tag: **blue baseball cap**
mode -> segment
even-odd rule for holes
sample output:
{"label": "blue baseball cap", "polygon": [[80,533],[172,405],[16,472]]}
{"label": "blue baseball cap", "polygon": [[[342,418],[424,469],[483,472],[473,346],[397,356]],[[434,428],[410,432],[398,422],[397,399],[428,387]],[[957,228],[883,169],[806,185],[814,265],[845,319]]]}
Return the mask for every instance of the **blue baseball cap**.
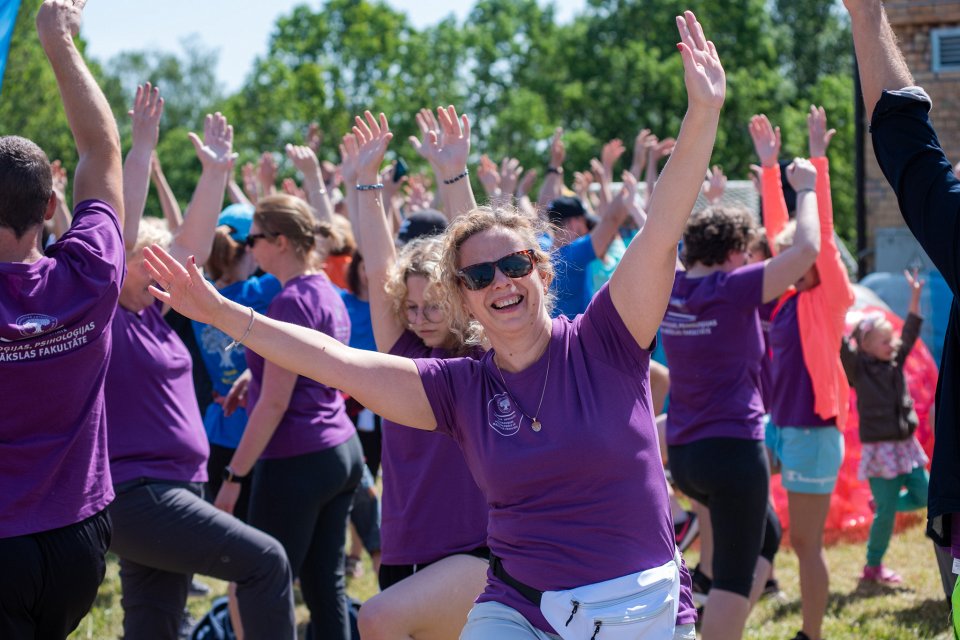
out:
{"label": "blue baseball cap", "polygon": [[228,206],[222,211],[218,218],[218,225],[225,225],[231,228],[230,236],[236,241],[242,244],[246,241],[252,222],[254,211],[253,205],[242,203],[236,203]]}

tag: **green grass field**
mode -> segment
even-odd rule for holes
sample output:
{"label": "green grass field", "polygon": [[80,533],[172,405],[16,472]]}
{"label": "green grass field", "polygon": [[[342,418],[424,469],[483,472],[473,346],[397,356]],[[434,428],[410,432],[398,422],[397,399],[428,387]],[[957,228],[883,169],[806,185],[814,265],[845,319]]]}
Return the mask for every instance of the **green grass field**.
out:
{"label": "green grass field", "polygon": [[[834,640],[876,640],[949,639],[947,610],[931,542],[923,536],[922,526],[915,526],[895,536],[885,560],[886,564],[902,574],[904,583],[896,588],[860,584],[858,579],[864,560],[864,544],[839,544],[829,548],[827,552],[831,575],[831,597],[824,628],[825,639]],[[752,640],[789,640],[800,627],[799,591],[796,556],[786,549],[777,557],[776,574],[787,597],[785,604],[770,600],[762,601],[751,615],[745,637]],[[122,610],[120,606],[120,587],[116,558],[111,558],[108,572],[93,609],[70,639],[112,640],[121,636]],[[376,594],[376,583],[370,566],[366,563],[364,576],[350,581],[348,588],[350,595],[362,601]],[[205,578],[199,578],[212,587],[211,597],[189,599],[189,608],[197,619],[208,609],[210,599],[225,592],[225,583]],[[297,613],[302,635],[307,615],[305,607],[299,604]],[[692,566],[697,562],[696,546],[687,552],[687,562]]]}

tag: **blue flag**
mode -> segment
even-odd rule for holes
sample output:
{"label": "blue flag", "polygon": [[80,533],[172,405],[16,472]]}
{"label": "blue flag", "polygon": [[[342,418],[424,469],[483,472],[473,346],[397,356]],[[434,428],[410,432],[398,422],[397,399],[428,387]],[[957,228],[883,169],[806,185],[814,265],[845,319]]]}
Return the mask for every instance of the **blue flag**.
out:
{"label": "blue flag", "polygon": [[0,0],[0,89],[2,89],[2,84],[8,52],[13,32],[20,3],[20,0]]}

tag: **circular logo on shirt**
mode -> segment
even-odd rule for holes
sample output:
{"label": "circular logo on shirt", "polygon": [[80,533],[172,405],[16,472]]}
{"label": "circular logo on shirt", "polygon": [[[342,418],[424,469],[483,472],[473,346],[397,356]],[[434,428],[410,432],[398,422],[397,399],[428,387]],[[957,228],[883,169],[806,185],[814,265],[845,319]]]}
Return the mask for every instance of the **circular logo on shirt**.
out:
{"label": "circular logo on shirt", "polygon": [[39,335],[50,331],[58,326],[58,320],[54,317],[42,314],[27,314],[17,318],[16,324],[21,335],[25,337],[30,337]]}
{"label": "circular logo on shirt", "polygon": [[488,403],[488,423],[493,429],[502,435],[507,436],[511,436],[515,434],[519,431],[520,426],[516,420],[517,412],[514,408],[511,400],[505,392],[494,396]]}

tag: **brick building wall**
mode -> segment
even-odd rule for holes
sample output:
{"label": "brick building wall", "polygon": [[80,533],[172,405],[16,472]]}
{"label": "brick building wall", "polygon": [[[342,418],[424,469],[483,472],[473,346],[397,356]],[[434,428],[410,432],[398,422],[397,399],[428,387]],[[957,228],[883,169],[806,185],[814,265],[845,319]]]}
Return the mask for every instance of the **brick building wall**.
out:
{"label": "brick building wall", "polygon": [[[949,71],[934,73],[932,69],[931,30],[939,28],[960,27],[960,0],[888,0],[885,5],[889,20],[900,41],[900,46],[917,84],[924,87],[933,100],[934,106],[931,116],[945,151],[954,163],[960,162],[960,71]],[[865,192],[867,213],[868,247],[876,249],[876,229],[904,226],[893,192],[882,175],[874,157],[871,141],[867,135],[866,144],[866,177]],[[868,260],[869,270],[873,268],[874,260]]]}

